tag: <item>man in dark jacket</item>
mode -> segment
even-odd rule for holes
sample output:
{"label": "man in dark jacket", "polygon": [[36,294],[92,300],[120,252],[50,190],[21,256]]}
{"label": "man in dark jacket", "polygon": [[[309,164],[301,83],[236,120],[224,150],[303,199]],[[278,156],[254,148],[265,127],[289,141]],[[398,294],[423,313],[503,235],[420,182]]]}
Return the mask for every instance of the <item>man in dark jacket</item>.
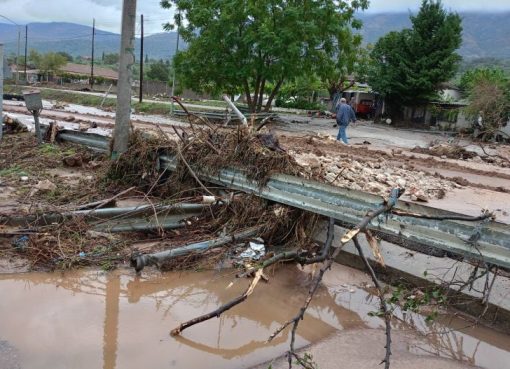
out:
{"label": "man in dark jacket", "polygon": [[346,135],[346,128],[352,120],[353,124],[356,120],[356,116],[354,111],[351,106],[346,103],[346,99],[342,98],[339,105],[336,108],[336,120],[339,127],[339,131],[337,136],[337,140],[346,144],[348,144],[348,139]]}

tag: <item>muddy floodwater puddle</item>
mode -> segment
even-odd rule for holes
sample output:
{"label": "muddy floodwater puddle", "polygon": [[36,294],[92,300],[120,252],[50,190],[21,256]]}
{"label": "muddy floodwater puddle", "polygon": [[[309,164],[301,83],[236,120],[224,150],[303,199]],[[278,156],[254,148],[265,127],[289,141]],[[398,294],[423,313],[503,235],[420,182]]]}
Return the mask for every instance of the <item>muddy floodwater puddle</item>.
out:
{"label": "muddy floodwater puddle", "polygon": [[[303,302],[311,276],[293,267],[285,267],[270,275],[270,283],[261,283],[245,303],[232,308],[220,317],[189,328],[179,337],[171,337],[168,332],[182,322],[212,310],[243,292],[250,281],[238,280],[232,287],[226,288],[234,278],[232,271],[145,273],[140,278],[128,270],[112,272],[84,271],[61,273],[25,273],[0,275],[0,369],[22,368],[37,369],[100,368],[107,369],[152,368],[249,368],[285,353],[290,338],[288,330],[268,344],[267,337],[279,326],[294,315]],[[297,346],[302,347],[326,338],[338,330],[361,329],[377,329],[382,327],[381,319],[367,314],[377,309],[377,300],[363,289],[345,283],[356,272],[337,266],[326,281],[326,287],[320,289],[298,331]],[[418,355],[432,355],[459,360],[468,364],[497,369],[510,362],[510,337],[479,327],[440,336],[445,338],[418,336],[409,342],[409,351]],[[396,323],[396,329],[426,331],[426,324],[418,319],[411,323]],[[365,281],[363,276],[357,277],[357,282]]]}

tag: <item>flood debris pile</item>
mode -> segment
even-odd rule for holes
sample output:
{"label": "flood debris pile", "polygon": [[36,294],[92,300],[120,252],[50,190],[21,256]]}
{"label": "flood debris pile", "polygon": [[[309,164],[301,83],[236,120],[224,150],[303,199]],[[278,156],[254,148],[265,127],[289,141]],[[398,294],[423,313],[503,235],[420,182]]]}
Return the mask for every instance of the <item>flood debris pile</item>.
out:
{"label": "flood debris pile", "polygon": [[492,155],[486,152],[485,147],[480,143],[480,148],[484,154],[478,154],[477,152],[471,151],[460,145],[455,143],[441,143],[431,142],[428,147],[422,147],[416,146],[410,151],[417,153],[425,154],[438,157],[442,159],[457,159],[482,163],[484,162],[502,167],[510,167],[510,161],[505,157],[498,155]]}
{"label": "flood debris pile", "polygon": [[[25,150],[23,134],[8,140],[2,164],[25,171],[37,193],[19,193],[17,200],[21,205],[49,202],[53,195],[53,206],[11,209],[0,215],[0,256],[27,258],[32,267],[49,269],[93,265],[108,269],[127,262],[140,273],[147,264],[165,268],[237,267],[237,277],[251,279],[245,292],[211,312],[182,323],[171,331],[174,336],[194,325],[218,316],[246,300],[261,281],[269,280],[265,272],[283,262],[315,266],[318,271],[312,278],[307,297],[294,317],[277,329],[268,339],[273,339],[292,326],[288,363],[295,360],[302,364],[304,359],[295,352],[295,337],[298,326],[322,282],[323,277],[346,244],[352,242],[373,282],[380,301],[378,315],[384,319],[386,332],[384,364],[386,369],[390,366],[392,312],[380,283],[359,242],[359,237],[365,237],[379,266],[385,266],[378,239],[367,229],[372,221],[392,214],[404,217],[431,219],[439,221],[459,219],[418,214],[395,209],[398,199],[406,192],[419,199],[419,191],[424,191],[424,201],[436,191],[448,189],[428,182],[420,173],[414,175],[404,167],[391,171],[375,161],[363,163],[346,156],[334,160],[309,154],[291,154],[281,147],[277,138],[269,129],[259,132],[250,126],[227,130],[205,124],[199,128],[191,122],[191,130],[175,130],[172,138],[160,131],[150,137],[137,131],[132,132],[127,152],[114,161],[87,157],[64,146],[52,144]],[[300,209],[265,200],[253,194],[243,193],[207,182],[205,173],[212,182],[214,175],[233,168],[243,173],[255,188],[264,189],[272,175],[280,173],[300,177],[298,185],[304,186],[303,178],[343,185],[352,189],[365,189],[385,196],[333,245],[335,219],[329,218],[326,242],[318,243],[314,237],[323,217]],[[50,167],[41,164],[48,162],[66,171],[66,175],[83,171],[94,174],[86,181],[65,181],[47,178]],[[17,169],[3,174],[12,185],[23,181]],[[490,221],[492,214],[485,213],[480,218],[461,217],[462,221]],[[51,159],[33,164],[27,159],[47,154]],[[62,203],[61,186],[66,186],[70,201]],[[36,198],[38,193],[47,197]]]}
{"label": "flood debris pile", "polygon": [[414,201],[427,202],[431,199],[442,199],[448,191],[462,187],[461,185],[452,181],[431,176],[422,171],[412,170],[408,165],[403,164],[398,167],[386,164],[384,159],[362,161],[349,158],[340,158],[334,159],[330,157],[316,155],[312,153],[297,153],[293,155],[297,162],[307,170],[320,170],[324,175],[326,181],[331,184],[356,190],[360,190],[380,195],[385,195],[394,187],[406,188],[405,196]]}
{"label": "flood debris pile", "polygon": [[[0,223],[7,241],[1,243],[2,254],[16,255],[28,259],[31,267],[47,269],[76,267],[82,265],[94,265],[109,269],[120,263],[128,263],[132,255],[147,254],[169,250],[218,238],[232,236],[231,240],[218,247],[191,252],[158,265],[166,268],[208,266],[240,264],[238,256],[253,242],[264,245],[264,255],[271,255],[271,247],[296,248],[313,254],[317,246],[311,239],[319,217],[313,214],[263,200],[255,196],[226,190],[200,181],[193,171],[200,170],[212,173],[232,165],[243,168],[257,186],[263,186],[270,174],[280,172],[299,175],[303,170],[279,145],[271,134],[253,134],[244,130],[215,131],[196,127],[193,134],[177,133],[178,141],[170,139],[161,132],[150,137],[135,130],[131,136],[128,151],[114,162],[103,160],[91,173],[89,165],[97,162],[66,146],[44,144],[43,150],[51,152],[51,165],[66,171],[64,177],[50,176],[45,165],[27,164],[23,158],[14,155],[9,159],[28,173],[30,192],[19,198],[20,207],[8,213],[0,214]],[[20,146],[31,146],[26,137],[17,136],[8,142],[9,152],[16,152],[16,147],[28,157],[32,157],[42,149],[34,145],[30,151]],[[159,155],[175,156],[178,167],[172,172],[161,169]],[[65,180],[65,175],[76,174],[83,171],[94,175],[74,182]],[[123,201],[130,201],[136,205],[124,208],[111,206]],[[249,236],[239,241],[236,235],[253,229]],[[19,187],[20,179],[15,176],[9,179]]]}

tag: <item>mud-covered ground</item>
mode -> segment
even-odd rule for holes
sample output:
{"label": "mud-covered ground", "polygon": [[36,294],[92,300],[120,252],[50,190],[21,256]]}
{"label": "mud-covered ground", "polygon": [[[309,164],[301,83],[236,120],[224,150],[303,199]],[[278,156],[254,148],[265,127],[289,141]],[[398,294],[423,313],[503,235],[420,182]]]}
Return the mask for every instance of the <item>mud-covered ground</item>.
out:
{"label": "mud-covered ground", "polygon": [[[427,151],[429,147],[451,147],[450,138],[439,134],[400,130],[385,126],[376,126],[367,121],[348,129],[352,145],[344,146],[334,140],[336,133],[332,120],[291,117],[294,122],[287,120],[273,123],[267,126],[279,135],[280,145],[302,165],[305,171],[321,172],[326,181],[332,184],[366,191],[385,196],[394,185],[406,188],[405,200],[425,202],[429,205],[476,216],[484,207],[495,211],[499,221],[510,222],[510,169],[506,163],[510,152],[507,146],[493,145],[480,146],[467,140],[458,140],[455,145],[473,153],[458,158]],[[8,136],[0,147],[0,213],[31,213],[36,209],[41,211],[71,209],[75,206],[114,195],[120,190],[104,186],[98,180],[104,173],[105,161],[103,157],[71,145],[45,145],[37,147],[31,133],[18,133]],[[383,353],[381,323],[367,318],[372,306],[367,307],[368,295],[354,293],[358,290],[351,286],[362,280],[366,283],[366,275],[349,276],[344,279],[324,282],[338,301],[314,312],[311,319],[319,325],[323,324],[325,312],[338,311],[340,306],[360,313],[361,319],[347,315],[346,319],[335,318],[332,328],[325,333],[332,334],[336,328],[350,331],[336,334],[311,349],[321,368],[337,367],[337,362],[344,362],[347,366],[364,368],[378,365]],[[395,367],[454,368],[470,365],[498,369],[508,361],[508,337],[481,328],[472,339],[454,330],[445,335],[435,336],[430,340],[426,334],[419,337],[415,334],[416,327],[401,325],[396,329],[394,351]],[[54,120],[63,127],[110,135],[114,122],[114,113],[98,109],[46,102],[42,117],[43,124]],[[135,115],[133,119],[134,127],[164,133],[176,139],[172,125],[186,129],[189,125],[183,120],[169,120],[160,116]],[[9,103],[4,107],[8,114],[32,127],[32,119],[18,103]],[[30,268],[22,260],[2,258],[0,253],[0,271],[16,272]],[[265,351],[253,360],[241,362],[242,367],[251,366],[283,353],[287,345],[285,341],[277,351]],[[119,207],[148,203],[143,194],[131,194],[118,203]],[[103,360],[109,362],[118,355],[120,361],[130,356],[126,352],[106,349]],[[162,328],[159,321],[156,325],[163,333],[154,338],[161,349],[166,344],[168,327]],[[317,336],[317,329],[312,327],[313,337],[302,341],[301,347],[325,338],[326,334]],[[0,353],[9,351],[14,362],[18,354],[5,344],[0,335]],[[274,327],[271,320],[260,335],[264,340]],[[104,264],[95,264],[109,270],[114,259],[106,259]],[[212,357],[224,359],[225,352],[216,349]],[[162,354],[163,359],[155,358],[155,367],[164,362],[168,355]],[[211,351],[200,342],[198,352]],[[331,274],[336,278],[343,273],[337,268]],[[120,263],[127,262],[129,254],[122,254]],[[142,244],[149,248],[152,240],[148,237]],[[286,363],[276,361],[271,366],[277,368]],[[250,341],[249,346],[258,350],[259,346]],[[232,359],[228,362],[235,367],[241,367]],[[339,347],[345,356],[338,356]],[[255,304],[255,310],[260,311],[260,305]],[[11,341],[17,341],[13,332]],[[299,306],[301,299],[292,305]],[[224,324],[219,320],[221,330]],[[149,330],[139,329],[147,334]],[[225,293],[222,283],[220,290]]]}
{"label": "mud-covered ground", "polygon": [[[382,195],[386,195],[392,186],[398,185],[406,187],[404,199],[427,203],[431,206],[477,216],[485,207],[495,212],[499,221],[510,223],[510,147],[506,145],[477,143],[466,138],[452,137],[438,132],[397,129],[386,125],[375,125],[369,121],[363,121],[348,128],[349,146],[340,145],[335,139],[337,132],[333,120],[285,115],[269,126],[279,137],[281,145],[309,170],[320,169],[329,183]],[[114,123],[114,112],[71,104],[61,104],[54,102],[45,102],[42,118],[43,123],[54,121],[65,127],[109,135]],[[162,116],[137,114],[132,116],[134,126],[144,130],[162,130],[169,136],[176,139],[172,125],[183,129],[190,126],[185,120],[167,118]],[[20,102],[6,102],[5,110],[28,125],[32,120]]]}

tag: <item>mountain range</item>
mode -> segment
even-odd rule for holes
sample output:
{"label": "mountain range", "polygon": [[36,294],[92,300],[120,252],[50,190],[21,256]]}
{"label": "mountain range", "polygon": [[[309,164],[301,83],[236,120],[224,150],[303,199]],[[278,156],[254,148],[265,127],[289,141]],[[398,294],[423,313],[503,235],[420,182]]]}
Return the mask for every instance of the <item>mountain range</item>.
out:
{"label": "mountain range", "polygon": [[[491,58],[510,59],[510,12],[504,13],[460,13],[463,20],[463,43],[459,52],[465,59],[484,58]],[[28,49],[35,49],[40,52],[57,51],[64,51],[74,56],[91,56],[91,41],[92,27],[72,23],[58,22],[28,24]],[[356,15],[364,22],[361,32],[366,43],[374,43],[382,36],[391,31],[398,30],[411,25],[408,13],[364,14]],[[168,59],[172,57],[175,51],[177,36],[175,32],[162,32],[147,36],[144,40],[144,53],[152,59]],[[120,35],[115,33],[100,30],[96,30],[95,47],[95,54],[98,58],[103,52],[108,53],[118,52],[120,44]],[[17,53],[18,26],[0,23],[0,42],[4,42],[6,54]],[[24,55],[24,28],[21,28],[21,46],[20,55]],[[136,38],[136,55],[139,55],[140,39]]]}
{"label": "mountain range", "polygon": [[[33,49],[43,53],[50,52],[63,51],[75,56],[91,57],[92,27],[73,23],[59,22],[49,23],[28,23],[28,50]],[[144,54],[153,59],[170,59],[175,52],[177,37],[176,32],[161,32],[144,37]],[[101,57],[102,53],[118,53],[120,46],[120,35],[118,34],[96,29],[95,38],[95,58]],[[0,23],[0,42],[4,42],[6,55],[17,53],[18,37],[18,27],[10,24]],[[20,55],[24,56],[25,38],[25,27],[21,27]],[[138,58],[140,47],[140,38],[136,38],[136,54]],[[181,40],[180,46],[184,45]]]}

